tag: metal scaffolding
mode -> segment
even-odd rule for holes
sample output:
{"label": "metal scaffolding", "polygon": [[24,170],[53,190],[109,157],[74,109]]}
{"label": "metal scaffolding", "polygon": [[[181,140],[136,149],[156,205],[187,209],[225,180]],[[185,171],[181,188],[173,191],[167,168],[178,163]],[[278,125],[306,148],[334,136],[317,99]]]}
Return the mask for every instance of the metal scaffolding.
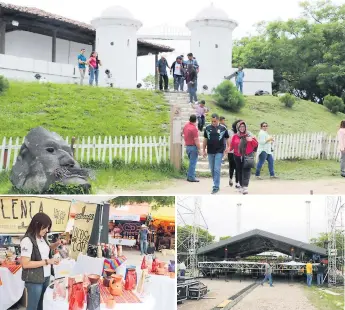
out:
{"label": "metal scaffolding", "polygon": [[[341,277],[343,278],[343,274],[340,272],[340,268],[338,266],[343,268],[344,264],[344,227],[342,217],[344,210],[344,204],[341,197],[329,196],[328,198],[327,196],[326,207],[328,224],[328,228],[327,232],[328,236],[328,286],[334,286],[338,284]],[[338,236],[340,231],[341,240],[337,240],[337,234]],[[337,249],[339,248],[341,243],[341,251],[339,254]]]}

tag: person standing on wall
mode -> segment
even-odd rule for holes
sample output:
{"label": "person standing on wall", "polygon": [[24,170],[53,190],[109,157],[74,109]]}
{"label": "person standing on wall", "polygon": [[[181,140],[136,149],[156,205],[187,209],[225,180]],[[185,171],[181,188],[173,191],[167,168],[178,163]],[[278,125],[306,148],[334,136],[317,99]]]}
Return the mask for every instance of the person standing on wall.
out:
{"label": "person standing on wall", "polygon": [[140,245],[140,247],[141,255],[145,254],[145,255],[149,254],[147,253],[148,243],[148,234],[150,233],[147,226],[144,224],[143,224],[138,234],[138,241]]}
{"label": "person standing on wall", "polygon": [[176,61],[174,61],[171,67],[170,72],[173,76],[174,80],[174,90],[177,91],[183,91],[183,87],[184,79],[183,81],[184,75],[184,68],[182,63],[182,59],[180,56],[176,58]]}
{"label": "person standing on wall", "polygon": [[90,57],[87,62],[87,63],[89,66],[89,85],[92,87],[95,80],[96,86],[98,86],[98,81],[99,69],[98,71],[99,65],[98,54],[94,51],[93,51],[90,56]]}
{"label": "person standing on wall", "polygon": [[27,310],[43,310],[43,300],[44,294],[50,282],[50,276],[53,275],[53,265],[57,265],[60,262],[52,257],[51,251],[56,249],[61,244],[62,244],[60,240],[51,244],[47,241],[47,233],[50,231],[52,224],[50,217],[44,213],[37,213],[32,219],[24,236],[20,244],[21,248],[21,264],[23,268],[22,273],[22,279],[25,283],[25,286],[27,290]]}
{"label": "person standing on wall", "polygon": [[260,176],[260,174],[262,167],[266,160],[267,160],[271,179],[276,179],[277,177],[275,176],[274,167],[273,148],[272,144],[274,141],[274,137],[269,135],[267,131],[268,129],[268,125],[265,121],[260,124],[261,129],[258,136],[258,151],[257,151],[259,158],[256,169],[256,174],[255,174],[257,179],[262,180]]}
{"label": "person standing on wall", "polygon": [[312,284],[313,270],[312,260],[310,260],[306,265],[306,271],[307,279],[307,283],[308,287],[311,287]]}
{"label": "person standing on wall", "polygon": [[186,148],[186,152],[189,160],[189,166],[187,174],[187,182],[200,182],[196,178],[196,174],[195,172],[198,159],[198,155],[200,154],[200,144],[198,130],[196,127],[196,119],[197,121],[196,115],[191,115],[189,119],[189,123],[186,124],[183,129],[183,135]]}
{"label": "person standing on wall", "polygon": [[160,60],[158,60],[156,67],[157,72],[159,75],[159,87],[160,91],[163,91],[163,80],[164,82],[164,91],[166,91],[168,90],[169,78],[168,80],[167,68],[171,69],[170,68],[166,59],[166,57],[164,54],[162,55]]}
{"label": "person standing on wall", "polygon": [[342,177],[345,177],[345,120],[342,120],[340,124],[340,128],[338,131],[337,135],[339,143],[339,150],[341,154],[340,164],[341,174]]}
{"label": "person standing on wall", "polygon": [[80,74],[80,85],[83,85],[83,83],[85,76],[86,68],[86,64],[87,60],[84,54],[85,54],[85,48],[81,49],[80,54],[78,56],[78,66]]}
{"label": "person standing on wall", "polygon": [[[227,146],[225,146],[225,139],[229,139],[229,137],[227,129],[219,124],[219,116],[216,114],[212,114],[211,124],[206,127],[204,132],[203,153],[204,157],[208,156],[209,165],[211,172],[213,180],[213,188],[211,194],[215,194],[219,191],[220,187],[221,166],[223,157],[226,153],[227,149],[229,149],[229,140],[227,140]],[[207,147],[207,152],[205,151]]]}
{"label": "person standing on wall", "polygon": [[248,194],[248,189],[251,173],[251,169],[255,167],[255,162],[254,153],[258,145],[257,140],[249,135],[247,131],[247,124],[243,121],[237,122],[237,134],[233,135],[230,145],[230,151],[234,151],[234,157],[236,165],[236,169],[238,172],[239,182],[241,187],[239,190],[244,195]]}
{"label": "person standing on wall", "polygon": [[243,80],[245,75],[243,71],[243,69],[241,66],[238,69],[237,73],[236,71],[236,86],[238,90],[239,90],[242,95],[243,93]]}

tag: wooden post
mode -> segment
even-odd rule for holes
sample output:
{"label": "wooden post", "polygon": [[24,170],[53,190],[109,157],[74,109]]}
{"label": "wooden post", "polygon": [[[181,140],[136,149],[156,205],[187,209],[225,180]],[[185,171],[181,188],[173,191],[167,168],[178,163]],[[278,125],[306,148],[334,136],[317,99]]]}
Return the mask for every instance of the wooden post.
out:
{"label": "wooden post", "polygon": [[170,123],[171,123],[170,129],[171,137],[170,141],[171,145],[170,150],[170,160],[173,165],[177,170],[181,170],[182,162],[182,142],[181,125],[182,127],[181,107],[176,106],[172,106],[171,111]]}
{"label": "wooden post", "polygon": [[52,62],[56,63],[54,62],[56,62],[56,40],[57,30],[53,30],[52,41]]}
{"label": "wooden post", "polygon": [[159,89],[158,88],[158,75],[156,65],[157,67],[158,58],[158,54],[155,54],[155,66],[154,64],[155,72],[154,70],[155,74],[155,90]]}
{"label": "wooden post", "polygon": [[5,20],[4,20],[0,18],[0,54],[5,54],[5,44],[6,28],[6,24]]}

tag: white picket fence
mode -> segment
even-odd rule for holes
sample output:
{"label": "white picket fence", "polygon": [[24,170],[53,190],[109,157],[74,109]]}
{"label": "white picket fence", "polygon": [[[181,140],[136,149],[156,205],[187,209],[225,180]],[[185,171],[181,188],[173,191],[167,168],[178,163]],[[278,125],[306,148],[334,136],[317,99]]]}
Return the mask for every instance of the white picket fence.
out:
{"label": "white picket fence", "polygon": [[[143,163],[158,164],[164,162],[168,162],[170,158],[170,137],[145,137],[137,136],[113,137],[107,136],[105,137],[85,137],[77,139],[73,144],[74,156],[76,160],[82,163],[93,161],[106,162],[111,163],[114,159],[123,160],[126,164],[139,163]],[[302,159],[316,159],[339,160],[340,156],[338,149],[339,142],[335,136],[330,135],[322,133],[308,133],[281,135],[277,135],[274,145],[274,154],[275,160]],[[8,138],[4,137],[0,149],[0,171],[11,169],[15,162],[20,148],[24,140],[23,138]],[[66,137],[66,142],[70,145],[70,139]]]}
{"label": "white picket fence", "polygon": [[[74,156],[77,161],[83,163],[89,163],[90,161],[107,162],[112,163],[114,159],[123,160],[126,164],[137,163],[144,163],[157,164],[168,161],[170,156],[170,137],[154,137],[128,136],[113,137],[107,136],[105,137],[83,137],[75,140],[73,144]],[[0,171],[6,170],[7,172],[15,164],[19,150],[24,141],[24,138],[8,138],[4,137],[0,149]],[[71,145],[70,138],[66,137],[66,142]]]}
{"label": "white picket fence", "polygon": [[[338,149],[339,143],[337,137],[320,132],[321,133],[303,133],[293,134],[275,135],[275,141],[273,146],[274,150],[274,159],[277,160],[308,159],[315,159],[336,160],[340,160],[340,153]],[[185,151],[183,156],[186,156]]]}

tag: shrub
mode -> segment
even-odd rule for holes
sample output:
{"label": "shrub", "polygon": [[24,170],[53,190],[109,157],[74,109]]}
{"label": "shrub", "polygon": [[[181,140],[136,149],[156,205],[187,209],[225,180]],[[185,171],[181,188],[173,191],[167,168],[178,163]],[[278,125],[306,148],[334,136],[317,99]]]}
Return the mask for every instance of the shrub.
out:
{"label": "shrub", "polygon": [[214,89],[214,95],[213,95],[216,105],[226,110],[234,112],[238,112],[244,106],[245,102],[244,97],[229,80],[225,80]]}
{"label": "shrub", "polygon": [[9,87],[9,82],[5,77],[0,75],[0,94],[6,92]]}
{"label": "shrub", "polygon": [[343,101],[340,97],[328,95],[324,98],[324,106],[333,113],[343,112],[345,108],[345,106]]}
{"label": "shrub", "polygon": [[287,108],[293,108],[291,107],[295,104],[296,100],[296,97],[290,94],[286,94],[284,95],[280,97],[279,96],[279,101],[283,103]]}

